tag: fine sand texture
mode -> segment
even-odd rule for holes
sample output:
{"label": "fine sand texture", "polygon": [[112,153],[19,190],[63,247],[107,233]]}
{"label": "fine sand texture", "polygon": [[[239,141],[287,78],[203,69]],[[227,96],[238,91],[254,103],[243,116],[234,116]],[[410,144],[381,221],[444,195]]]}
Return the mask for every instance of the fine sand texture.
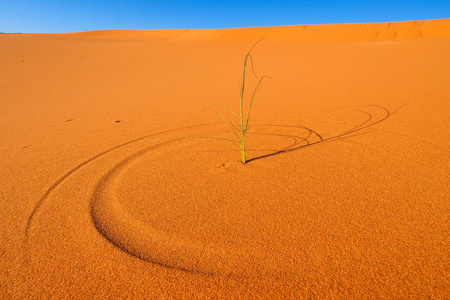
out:
{"label": "fine sand texture", "polygon": [[[450,299],[450,19],[437,20],[393,23],[296,26],[206,30],[100,31],[60,34],[0,34],[0,299],[242,299]],[[267,75],[257,93],[251,113],[246,145],[248,164],[241,164],[239,147],[226,140],[235,137],[218,113],[211,108],[191,119],[210,103],[219,103],[239,112],[239,86],[245,54],[260,38],[265,38],[251,51],[256,75]],[[245,100],[247,106],[256,81],[248,65]],[[237,127],[239,121],[222,106],[215,107]]]}

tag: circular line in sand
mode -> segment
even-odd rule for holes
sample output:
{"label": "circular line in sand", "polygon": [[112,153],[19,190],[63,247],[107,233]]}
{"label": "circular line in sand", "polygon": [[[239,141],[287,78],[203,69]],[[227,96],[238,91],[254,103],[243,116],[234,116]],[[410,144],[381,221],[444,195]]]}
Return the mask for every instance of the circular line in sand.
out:
{"label": "circular line in sand", "polygon": [[[291,270],[275,264],[268,263],[249,253],[230,248],[224,248],[209,244],[205,244],[197,240],[191,239],[187,240],[180,236],[159,230],[132,216],[130,212],[123,208],[115,190],[120,185],[122,173],[132,164],[138,161],[145,155],[158,148],[181,140],[176,139],[160,143],[142,150],[124,159],[109,171],[99,182],[92,197],[91,206],[91,215],[95,226],[104,237],[119,248],[128,253],[143,260],[171,268],[175,268],[191,272],[210,274],[246,275],[251,274],[265,275],[270,274],[291,273]],[[321,139],[312,143],[308,143],[288,150],[278,151],[274,154],[300,149],[308,145],[318,144],[328,140],[343,138],[382,121],[390,116],[390,112],[386,110],[386,116],[372,123],[366,124],[371,121],[372,115],[360,125],[342,134],[324,139],[317,135]],[[310,134],[315,132],[310,130]]]}
{"label": "circular line in sand", "polygon": [[126,158],[116,165],[105,175],[100,180],[93,194],[90,207],[92,219],[95,226],[104,237],[117,247],[131,255],[146,261],[170,268],[174,268],[195,273],[233,275],[249,275],[254,274],[258,276],[271,274],[275,275],[286,272],[271,264],[263,262],[252,254],[229,248],[224,248],[191,239],[187,240],[178,235],[168,233],[154,228],[148,224],[132,216],[121,204],[115,189],[120,186],[122,174],[132,165],[140,160],[144,156],[152,151],[175,141],[168,141],[144,149]]}

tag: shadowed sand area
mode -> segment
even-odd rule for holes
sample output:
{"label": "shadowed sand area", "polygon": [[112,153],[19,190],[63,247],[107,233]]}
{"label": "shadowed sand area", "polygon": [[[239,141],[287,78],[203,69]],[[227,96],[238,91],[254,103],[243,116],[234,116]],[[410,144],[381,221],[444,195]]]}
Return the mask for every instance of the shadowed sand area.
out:
{"label": "shadowed sand area", "polygon": [[[450,297],[450,84],[450,19],[393,23],[270,27],[212,30],[98,31],[62,34],[0,34],[0,187],[1,236],[0,245],[0,299],[77,298],[96,299],[113,298],[235,298],[444,299]],[[185,123],[208,103],[221,103],[237,111],[243,59],[250,47],[260,38],[265,37],[252,51],[255,73],[272,77],[264,80],[253,107],[247,141],[248,164],[240,163],[240,150],[228,141],[203,137],[233,138],[233,134],[213,109]],[[248,78],[248,92],[256,80]]]}

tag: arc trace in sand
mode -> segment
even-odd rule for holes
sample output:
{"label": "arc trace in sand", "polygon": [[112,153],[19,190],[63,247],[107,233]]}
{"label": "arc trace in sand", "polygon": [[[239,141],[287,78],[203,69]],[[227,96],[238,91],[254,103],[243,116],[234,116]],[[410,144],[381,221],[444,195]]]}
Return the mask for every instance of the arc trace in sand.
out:
{"label": "arc trace in sand", "polygon": [[[37,203],[29,217],[25,230],[25,244],[27,241],[32,223],[42,205],[51,195],[53,191],[73,174],[95,160],[120,148],[142,141],[160,141],[156,144],[143,149],[121,161],[100,179],[92,197],[91,208],[91,214],[94,225],[103,236],[120,249],[138,258],[170,268],[175,268],[195,273],[236,275],[240,276],[258,273],[267,275],[290,272],[282,267],[262,263],[258,258],[248,254],[238,252],[230,248],[226,249],[218,248],[213,245],[205,245],[198,241],[186,240],[181,237],[156,230],[144,222],[134,218],[121,207],[120,201],[115,194],[115,188],[120,185],[121,174],[129,165],[139,163],[139,159],[146,155],[151,155],[151,151],[179,141],[179,138],[167,139],[163,143],[159,140],[160,136],[176,134],[177,132],[208,128],[218,123],[213,123],[186,127],[148,135],[129,141],[106,150],[94,156],[80,164],[65,174],[52,185]],[[286,148],[278,150],[270,150],[271,153],[249,159],[248,162],[302,149],[308,146],[318,145],[325,142],[346,138],[359,134],[363,129],[367,129],[387,119],[400,108],[391,113],[387,108],[369,104],[366,108],[374,108],[384,113],[384,116],[373,120],[373,113],[366,110],[357,110],[367,115],[367,119],[340,134],[325,138],[320,134],[312,129],[301,126],[268,125],[274,127],[293,127],[306,131],[306,137],[278,134],[268,134],[271,135],[280,135],[286,138],[292,138],[293,142]],[[255,135],[262,134],[252,130],[249,134]]]}

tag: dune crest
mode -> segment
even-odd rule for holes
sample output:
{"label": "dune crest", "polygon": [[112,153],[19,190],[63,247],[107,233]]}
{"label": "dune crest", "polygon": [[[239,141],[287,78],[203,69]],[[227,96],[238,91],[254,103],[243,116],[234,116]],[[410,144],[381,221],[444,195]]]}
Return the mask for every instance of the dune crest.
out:
{"label": "dune crest", "polygon": [[186,31],[185,29],[176,29],[172,30],[167,30],[99,30],[80,32],[67,33],[67,35],[73,36],[88,37],[141,37],[147,39],[159,39],[163,40],[168,39],[174,39],[178,37]]}
{"label": "dune crest", "polygon": [[236,40],[255,39],[263,37],[268,40],[307,41],[369,41],[404,40],[421,38],[440,37],[446,37],[450,36],[450,19],[438,19],[434,20],[394,22],[382,23],[363,23],[347,24],[325,25],[302,25],[244,28],[218,29],[191,29],[157,30],[104,30],[70,33],[70,35],[92,37],[116,37],[120,36],[154,38],[155,39],[203,39]]}

